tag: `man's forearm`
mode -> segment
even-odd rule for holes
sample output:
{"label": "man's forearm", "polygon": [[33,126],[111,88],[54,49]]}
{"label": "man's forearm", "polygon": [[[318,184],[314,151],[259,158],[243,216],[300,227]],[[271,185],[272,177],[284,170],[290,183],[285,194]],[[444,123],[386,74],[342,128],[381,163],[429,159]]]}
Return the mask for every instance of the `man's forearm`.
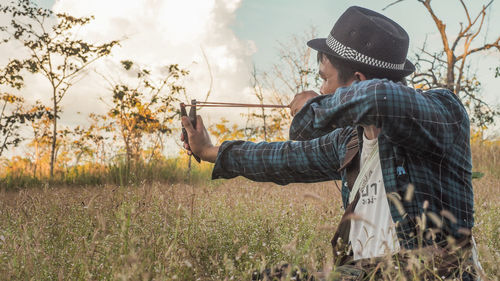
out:
{"label": "man's forearm", "polygon": [[233,178],[237,176],[242,176],[255,181],[259,181],[274,182],[278,184],[285,184],[297,182],[314,182],[341,179],[337,170],[340,166],[338,150],[340,131],[336,131],[317,139],[299,142],[290,141],[269,143],[265,142],[256,143],[241,141],[228,141],[223,143],[219,150],[212,175],[212,179],[225,178]]}

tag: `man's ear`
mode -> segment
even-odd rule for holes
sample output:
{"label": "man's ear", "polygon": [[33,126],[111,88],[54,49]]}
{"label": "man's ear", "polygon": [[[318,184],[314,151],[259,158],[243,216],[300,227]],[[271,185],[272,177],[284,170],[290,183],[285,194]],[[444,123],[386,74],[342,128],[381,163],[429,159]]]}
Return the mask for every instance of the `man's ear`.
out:
{"label": "man's ear", "polygon": [[363,73],[359,72],[355,72],[354,75],[356,81],[362,81],[367,80],[366,76]]}

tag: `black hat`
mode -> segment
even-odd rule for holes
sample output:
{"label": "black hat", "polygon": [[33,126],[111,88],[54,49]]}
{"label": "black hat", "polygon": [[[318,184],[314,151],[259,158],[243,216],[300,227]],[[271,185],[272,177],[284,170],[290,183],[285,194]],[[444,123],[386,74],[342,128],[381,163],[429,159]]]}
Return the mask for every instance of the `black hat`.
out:
{"label": "black hat", "polygon": [[339,18],[327,38],[319,38],[311,40],[306,44],[311,48],[347,61],[357,67],[360,71],[364,71],[371,74],[377,74],[381,77],[394,78],[400,78],[409,75],[415,71],[415,67],[411,62],[406,59],[409,45],[409,37],[405,30],[397,23],[383,15],[371,10],[362,7],[352,6],[347,9]]}

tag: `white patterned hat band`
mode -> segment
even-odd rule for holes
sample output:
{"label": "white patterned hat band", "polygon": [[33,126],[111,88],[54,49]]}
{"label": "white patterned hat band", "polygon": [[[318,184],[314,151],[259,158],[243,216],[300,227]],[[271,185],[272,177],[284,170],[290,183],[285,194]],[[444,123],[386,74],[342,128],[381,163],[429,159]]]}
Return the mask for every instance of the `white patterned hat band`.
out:
{"label": "white patterned hat band", "polygon": [[359,52],[349,47],[344,45],[338,41],[337,41],[330,33],[325,43],[329,46],[328,47],[341,57],[363,63],[368,65],[377,67],[381,68],[397,70],[404,70],[405,62],[398,64],[387,62],[370,57]]}

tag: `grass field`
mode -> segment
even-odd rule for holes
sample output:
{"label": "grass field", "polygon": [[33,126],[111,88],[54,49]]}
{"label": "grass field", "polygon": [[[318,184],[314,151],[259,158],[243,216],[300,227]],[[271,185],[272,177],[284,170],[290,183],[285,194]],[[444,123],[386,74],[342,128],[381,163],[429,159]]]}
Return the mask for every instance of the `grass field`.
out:
{"label": "grass field", "polygon": [[[0,202],[0,276],[5,280],[249,280],[253,271],[285,262],[311,270],[330,270],[332,260],[329,240],[333,230],[341,215],[339,192],[333,183],[309,184],[294,184],[283,187],[270,184],[258,184],[239,178],[234,180],[189,184],[143,184],[138,186],[120,187],[110,186],[41,188],[2,192]],[[483,267],[491,280],[497,280],[500,273],[500,219],[500,205],[498,193],[499,179],[488,175],[475,181],[476,223],[474,234],[478,243]]]}
{"label": "grass field", "polygon": [[[119,166],[107,169],[75,170],[61,175],[58,181],[45,185],[42,179],[33,178],[25,173],[9,174],[2,179],[0,189],[0,280],[249,280],[253,272],[287,263],[313,272],[319,270],[326,272],[333,270],[330,240],[342,213],[340,193],[333,182],[313,184],[292,184],[284,187],[266,183],[256,183],[240,178],[230,180],[208,181],[211,165],[194,165],[190,175],[186,174],[186,159],[174,160],[146,165],[133,173]],[[473,232],[479,248],[481,262],[488,280],[500,280],[500,165],[500,144],[477,144],[473,146],[474,171],[484,172],[484,177],[474,180],[476,215],[476,226]]]}

